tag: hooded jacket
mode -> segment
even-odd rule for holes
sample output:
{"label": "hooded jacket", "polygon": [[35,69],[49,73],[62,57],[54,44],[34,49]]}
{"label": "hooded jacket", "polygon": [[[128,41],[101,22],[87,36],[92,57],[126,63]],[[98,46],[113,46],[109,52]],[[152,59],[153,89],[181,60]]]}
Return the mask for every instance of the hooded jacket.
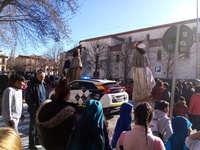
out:
{"label": "hooded jacket", "polygon": [[188,135],[189,137],[189,129],[190,129],[192,125],[190,121],[184,117],[180,116],[176,116],[178,117],[175,117],[172,121],[173,134],[170,137],[168,141],[170,142],[171,146],[171,150],[183,150],[185,145],[185,140]]}
{"label": "hooded jacket", "polygon": [[166,113],[162,111],[157,109],[156,111],[155,109],[155,117],[158,121],[158,132],[162,134],[163,136],[162,138],[163,142],[166,142],[170,136],[171,136],[173,132],[170,118],[168,117]]}
{"label": "hooded jacket", "polygon": [[126,102],[122,104],[120,110],[120,116],[117,121],[114,132],[113,138],[111,144],[112,144],[112,148],[115,148],[117,143],[118,139],[123,131],[127,131],[131,130],[131,125],[132,119],[131,114],[133,106],[132,104],[128,103],[126,103]]}
{"label": "hooded jacket", "polygon": [[99,101],[91,99],[92,100],[87,101],[85,109],[77,123],[72,133],[69,141],[66,150],[110,150],[110,146],[109,141],[107,130],[104,119],[103,110],[102,104]]}
{"label": "hooded jacket", "polygon": [[1,112],[2,116],[6,121],[10,121],[11,120],[20,118],[20,117],[22,113],[22,106],[23,108],[22,103],[23,103],[22,100],[22,90],[14,87],[9,87],[5,89],[2,96],[2,110]]}
{"label": "hooded jacket", "polygon": [[193,115],[200,115],[200,108],[199,110],[200,106],[200,93],[196,93],[192,95],[191,100],[189,106],[189,112]]}
{"label": "hooded jacket", "polygon": [[77,121],[75,112],[76,112],[74,107],[73,104],[64,101],[58,100],[57,99],[53,101],[47,100],[42,104],[38,110],[36,117],[37,126],[38,132],[38,137],[40,144],[48,150],[55,149],[60,149],[66,147],[67,144],[72,131]]}

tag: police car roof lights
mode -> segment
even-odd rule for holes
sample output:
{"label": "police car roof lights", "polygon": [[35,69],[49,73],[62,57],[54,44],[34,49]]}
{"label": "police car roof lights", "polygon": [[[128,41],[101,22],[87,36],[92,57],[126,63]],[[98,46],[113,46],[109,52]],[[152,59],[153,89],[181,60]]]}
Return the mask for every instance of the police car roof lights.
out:
{"label": "police car roof lights", "polygon": [[81,78],[87,80],[92,78],[88,76],[82,76]]}

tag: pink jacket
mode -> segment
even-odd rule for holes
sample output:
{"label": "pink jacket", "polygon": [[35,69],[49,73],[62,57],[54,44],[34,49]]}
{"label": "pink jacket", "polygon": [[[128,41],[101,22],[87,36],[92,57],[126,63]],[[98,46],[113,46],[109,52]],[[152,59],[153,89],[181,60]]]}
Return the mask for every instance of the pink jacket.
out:
{"label": "pink jacket", "polygon": [[189,105],[189,108],[188,112],[193,115],[200,115],[200,93],[194,93],[191,98]]}
{"label": "pink jacket", "polygon": [[[147,146],[146,144],[145,127],[140,125],[134,125],[133,129],[130,131],[126,132],[123,143],[123,146],[124,150],[157,150],[165,150],[164,144],[163,144],[162,140],[158,137],[154,136],[151,131],[148,127],[147,136],[149,143]],[[120,143],[118,138],[118,140],[116,150],[120,150]],[[155,144],[154,142],[155,140],[159,142],[157,145],[159,147],[155,148],[154,149]]]}

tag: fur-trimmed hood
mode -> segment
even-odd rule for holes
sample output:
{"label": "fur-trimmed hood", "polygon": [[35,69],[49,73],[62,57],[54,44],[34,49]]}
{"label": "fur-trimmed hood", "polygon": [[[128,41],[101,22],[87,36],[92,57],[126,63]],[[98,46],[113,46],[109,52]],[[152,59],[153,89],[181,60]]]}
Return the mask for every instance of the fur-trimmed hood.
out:
{"label": "fur-trimmed hood", "polygon": [[71,116],[75,114],[76,111],[74,107],[70,106],[62,107],[64,108],[60,110],[55,116],[51,118],[47,121],[44,121],[44,122],[39,119],[40,117],[38,116],[42,115],[40,113],[41,111],[44,107],[45,106],[53,101],[49,100],[46,100],[39,108],[36,114],[36,122],[37,124],[47,128],[53,128],[57,126],[63,122],[65,120]]}

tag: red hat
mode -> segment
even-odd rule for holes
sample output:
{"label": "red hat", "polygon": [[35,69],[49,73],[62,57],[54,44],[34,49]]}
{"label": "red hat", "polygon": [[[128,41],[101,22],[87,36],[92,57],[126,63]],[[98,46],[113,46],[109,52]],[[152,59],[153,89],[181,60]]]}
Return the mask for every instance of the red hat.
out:
{"label": "red hat", "polygon": [[134,45],[135,48],[144,49],[146,48],[146,46],[143,42],[139,41],[140,42],[136,42]]}

